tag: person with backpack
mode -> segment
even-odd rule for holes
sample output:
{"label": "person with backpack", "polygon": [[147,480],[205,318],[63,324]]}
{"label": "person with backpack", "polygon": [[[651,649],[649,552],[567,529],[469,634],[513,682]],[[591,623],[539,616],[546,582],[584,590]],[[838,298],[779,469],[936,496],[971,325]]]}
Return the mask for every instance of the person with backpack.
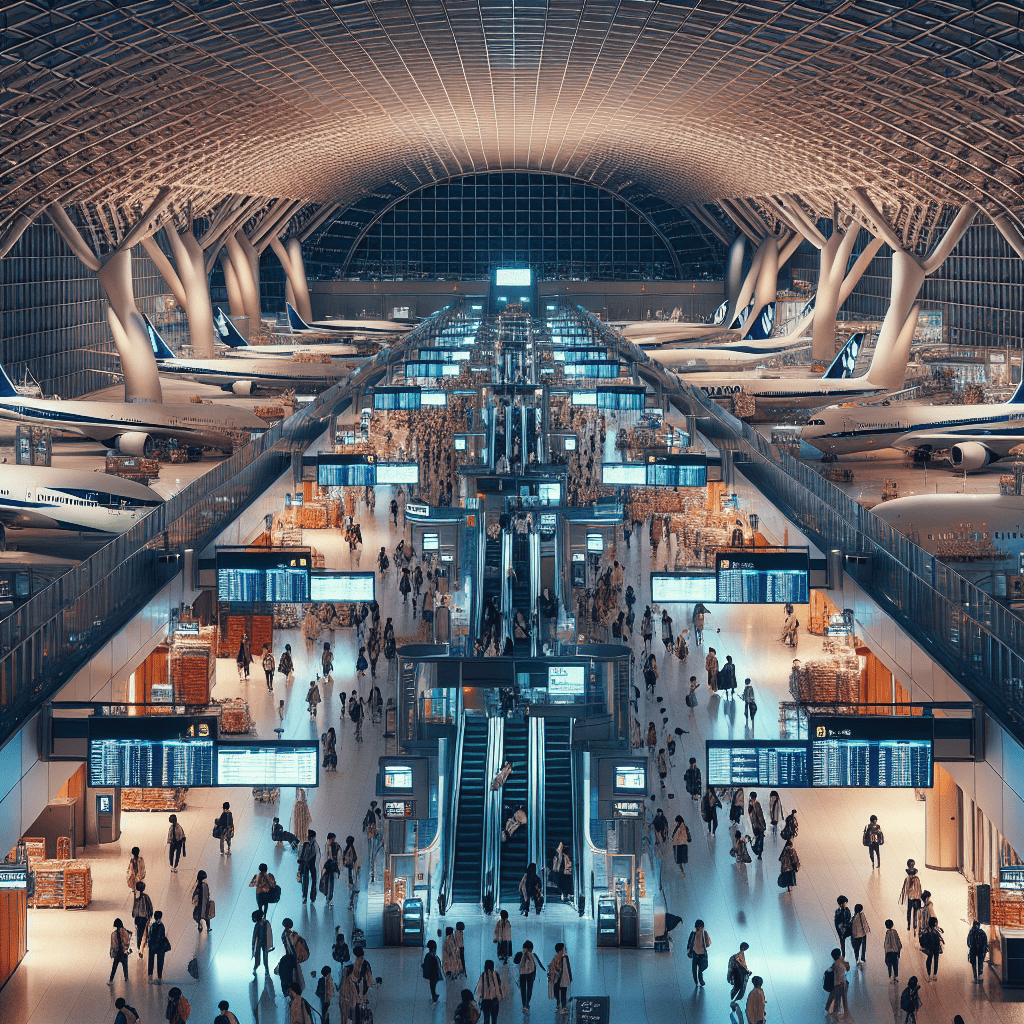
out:
{"label": "person with backpack", "polygon": [[689,793],[695,802],[699,799],[702,787],[702,776],[701,771],[697,764],[696,758],[691,757],[689,760],[689,766],[683,775],[686,792]]}
{"label": "person with backpack", "polygon": [[285,676],[288,685],[294,682],[294,664],[290,644],[286,644],[284,651],[278,661],[277,668],[277,673]]}
{"label": "person with backpack", "polygon": [[276,667],[274,657],[270,649],[269,643],[264,643],[261,664],[265,674],[268,692],[273,692],[273,679]]}
{"label": "person with backpack", "polygon": [[334,838],[334,834],[330,833],[326,844],[319,881],[319,891],[324,895],[327,908],[331,908],[333,904],[335,881],[341,872],[338,858],[341,848]]}
{"label": "person with backpack", "polygon": [[313,1011],[311,1005],[302,997],[302,989],[297,981],[293,981],[286,994],[289,1001],[287,1024],[314,1024]]}
{"label": "person with backpack", "polygon": [[744,680],[745,685],[742,695],[742,700],[744,704],[745,721],[749,724],[750,728],[753,729],[758,708],[756,701],[755,690],[749,677]]}
{"label": "person with backpack", "polygon": [[905,878],[899,899],[900,906],[906,903],[907,909],[907,930],[917,926],[918,914],[921,906],[922,892],[922,885],[916,869],[913,865],[913,861],[908,861]]}
{"label": "person with backpack", "polygon": [[916,1024],[916,1012],[921,1007],[920,990],[917,976],[913,976],[908,979],[908,983],[901,996],[900,1007],[905,1013],[905,1019],[904,1024]]}
{"label": "person with backpack", "polygon": [[165,1018],[169,1024],[184,1024],[189,1019],[191,1012],[191,1007],[189,1002],[182,993],[181,988],[173,987],[168,992],[168,1000],[165,1012]]}
{"label": "person with backpack", "polygon": [[214,916],[215,910],[214,901],[211,901],[206,872],[201,870],[197,874],[196,883],[194,887],[191,900],[193,908],[192,916],[198,927],[198,931],[202,933],[204,921],[206,924],[208,934],[212,929],[210,922]]}
{"label": "person with backpack", "polygon": [[797,816],[797,810],[794,808],[786,818],[783,828],[781,832],[781,838],[785,841],[797,838],[799,827]]}
{"label": "person with backpack", "polygon": [[880,848],[884,843],[884,835],[881,828],[878,824],[878,819],[876,815],[871,815],[869,823],[864,830],[862,840],[864,846],[868,848],[872,866],[880,868]]}
{"label": "person with backpack", "polygon": [[113,930],[111,934],[109,951],[112,964],[108,985],[112,987],[118,966],[122,966],[125,983],[128,981],[128,958],[130,951],[132,935],[124,926],[121,918],[116,918],[113,923]]}
{"label": "person with backpack", "polygon": [[340,864],[346,868],[348,883],[351,885],[355,884],[355,880],[354,873],[358,874],[359,866],[359,861],[356,849],[354,836],[346,836],[346,845],[341,853]]}
{"label": "person with backpack", "polygon": [[675,823],[671,837],[671,842],[673,847],[675,862],[679,866],[681,874],[685,877],[685,866],[688,862],[688,845],[691,841],[691,834],[681,815],[675,815]]}
{"label": "person with backpack", "polygon": [[336,772],[338,759],[337,750],[337,733],[333,726],[330,726],[321,738],[324,745],[323,766],[327,772]]}
{"label": "person with backpack", "polygon": [[430,988],[431,1005],[436,1005],[439,999],[437,991],[437,984],[445,978],[441,960],[437,954],[437,945],[435,940],[431,939],[426,943],[426,952],[421,964],[422,977],[427,980]]}
{"label": "person with backpack", "polygon": [[114,1019],[114,1024],[138,1024],[140,1018],[138,1012],[135,1008],[128,1005],[123,997],[118,997],[114,1003],[115,1008],[117,1012]]}
{"label": "person with backpack", "polygon": [[479,1001],[483,1017],[483,1024],[497,1024],[500,1002],[506,994],[505,985],[502,977],[495,969],[494,960],[486,960],[475,990],[476,997]]}
{"label": "person with backpack", "polygon": [[275,894],[280,898],[280,891],[273,874],[268,872],[268,864],[262,863],[258,867],[258,873],[250,880],[249,887],[255,887],[258,910],[261,915],[266,916],[268,904],[272,901],[271,896]]}
{"label": "person with backpack", "polygon": [[746,1010],[747,1024],[765,1024],[766,1016],[766,1001],[763,989],[763,979],[759,976],[752,976],[752,989],[746,1000]]}
{"label": "person with backpack", "polygon": [[136,940],[139,959],[143,958],[143,946],[147,936],[150,922],[153,916],[153,906],[151,898],[145,892],[146,882],[139,881],[136,885],[136,891],[133,901],[132,915],[136,930]]}
{"label": "person with backpack", "polygon": [[169,819],[169,825],[167,841],[169,852],[169,865],[172,873],[177,873],[180,858],[184,853],[186,838],[183,828],[178,822],[176,814],[170,814]]}
{"label": "person with backpack", "polygon": [[564,943],[558,941],[554,948],[554,955],[548,966],[548,976],[549,998],[554,998],[556,1005],[556,1015],[568,1015],[567,994],[572,981],[571,965]]}
{"label": "person with backpack", "polygon": [[[306,962],[309,957],[309,949],[306,941],[294,928],[294,922],[289,917],[282,920],[282,944],[286,954],[290,954],[294,957],[297,966]],[[300,987],[304,987],[304,983],[300,982]]]}
{"label": "person with backpack", "polygon": [[836,948],[832,950],[833,963],[824,973],[823,988],[829,993],[825,1006],[825,1014],[832,1013],[831,1007],[835,1007],[837,1011],[841,1003],[843,1012],[848,1015],[849,1011],[847,997],[848,984],[847,973],[850,969],[840,949]]}
{"label": "person with backpack", "polygon": [[316,680],[311,680],[309,686],[305,699],[307,703],[311,722],[316,722],[318,707],[322,699]]}
{"label": "person with backpack", "polygon": [[978,921],[974,920],[967,938],[968,958],[972,967],[973,977],[972,984],[983,984],[983,974],[985,959],[988,952],[988,939],[986,933],[980,926]]}
{"label": "person with backpack", "polygon": [[381,546],[377,559],[379,571],[381,576],[382,590],[386,584],[387,575],[390,564],[390,559],[386,552],[385,546]]}
{"label": "person with backpack", "polygon": [[756,792],[752,791],[749,796],[747,811],[748,819],[754,838],[752,849],[757,858],[761,861],[764,845],[764,839],[767,828],[764,813]]}
{"label": "person with backpack", "polygon": [[519,890],[521,897],[520,912],[524,917],[528,917],[531,899],[534,903],[537,915],[541,912],[543,904],[543,895],[541,882],[534,863],[530,863],[527,868],[526,872],[520,881]]}
{"label": "person with backpack", "polygon": [[943,951],[944,940],[936,918],[933,916],[928,919],[928,926],[925,932],[920,937],[921,946],[926,955],[926,976],[928,981],[936,981],[940,957]]}
{"label": "person with backpack", "polygon": [[153,921],[149,927],[148,940],[148,979],[152,981],[155,960],[157,972],[157,984],[161,983],[166,953],[171,950],[171,945],[166,936],[166,929],[162,919],[162,912],[158,910],[153,913]]}
{"label": "person with backpack", "polygon": [[222,813],[217,820],[215,834],[219,839],[221,855],[231,855],[231,844],[234,834],[233,816],[231,811],[229,802],[223,802],[222,807]]}
{"label": "person with backpack", "polygon": [[780,866],[780,875],[778,881],[779,886],[785,886],[788,893],[797,884],[796,875],[800,868],[800,863],[798,855],[793,845],[792,839],[787,839],[779,858]]}
{"label": "person with backpack", "polygon": [[269,952],[274,949],[271,926],[269,921],[260,910],[252,911],[253,930],[251,938],[251,954],[254,960],[253,974],[255,978],[262,957],[265,973],[269,977],[270,972],[269,963]]}
{"label": "person with backpack", "polygon": [[461,1001],[454,1014],[453,1019],[454,1024],[478,1024],[481,1014],[475,1003],[473,992],[468,989],[463,989],[461,993]]}
{"label": "person with backpack", "polygon": [[667,842],[669,833],[668,821],[662,809],[658,808],[654,817],[651,822],[651,827],[654,833],[655,843],[657,845]]}
{"label": "person with backpack", "polygon": [[745,993],[747,981],[753,973],[746,966],[745,953],[749,946],[747,942],[741,942],[739,951],[730,958],[727,965],[727,980],[732,986],[729,1002],[734,1003],[741,999]]}
{"label": "person with backpack", "polygon": [[307,895],[315,904],[318,882],[318,864],[320,860],[320,849],[316,839],[316,832],[309,828],[306,840],[300,845],[297,861],[298,870],[302,888],[303,904],[307,903]]}
{"label": "person with backpack", "polygon": [[850,927],[853,952],[858,967],[863,968],[866,962],[866,941],[871,929],[862,904],[855,904],[854,911]]}
{"label": "person with backpack", "polygon": [[707,825],[709,835],[716,835],[718,824],[718,811],[722,806],[721,801],[713,788],[709,786],[701,802],[701,816]]}
{"label": "person with backpack", "polygon": [[703,975],[708,966],[708,959],[707,950],[711,943],[711,939],[705,929],[703,920],[697,919],[687,941],[687,955],[691,960],[692,973],[695,986],[704,987]]}
{"label": "person with backpack", "polygon": [[333,686],[334,682],[332,673],[334,665],[333,654],[329,643],[326,640],[323,645],[323,649],[321,657],[321,664],[322,670],[321,674],[324,679],[326,684]]}
{"label": "person with backpack", "polygon": [[363,946],[354,946],[353,951],[355,958],[352,963],[343,969],[341,984],[339,988],[339,1006],[343,1023],[349,1020],[357,1004],[365,1004],[368,991],[373,983],[372,969],[364,956]]}
{"label": "person with backpack", "polygon": [[847,938],[851,935],[850,931],[852,916],[848,906],[848,898],[841,894],[837,899],[837,908],[834,912],[834,927],[840,942],[841,954],[845,957]]}
{"label": "person with backpack", "polygon": [[525,1014],[529,1012],[538,965],[541,970],[547,970],[534,953],[534,945],[530,940],[526,940],[521,951],[515,955],[514,962],[519,968],[519,986],[523,1010]]}
{"label": "person with backpack", "polygon": [[330,1024],[330,1007],[336,990],[330,966],[326,965],[321,968],[321,974],[316,987],[316,994],[320,1001],[321,1024]]}
{"label": "person with backpack", "polygon": [[890,982],[898,984],[899,980],[899,962],[902,949],[902,942],[891,919],[887,919],[885,923],[886,931],[883,941],[884,958]]}
{"label": "person with backpack", "polygon": [[146,875],[146,868],[144,859],[140,853],[140,848],[136,846],[132,848],[130,857],[126,873],[126,880],[129,890],[134,893],[138,882],[144,880]]}
{"label": "person with backpack", "polygon": [[511,924],[507,910],[502,909],[498,920],[495,925],[493,936],[493,942],[497,945],[496,955],[503,964],[507,964],[512,955],[512,935]]}

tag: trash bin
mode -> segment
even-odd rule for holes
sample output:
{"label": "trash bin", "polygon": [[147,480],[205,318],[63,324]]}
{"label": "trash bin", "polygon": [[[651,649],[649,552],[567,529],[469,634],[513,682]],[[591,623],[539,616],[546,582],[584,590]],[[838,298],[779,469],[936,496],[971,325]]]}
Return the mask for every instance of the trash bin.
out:
{"label": "trash bin", "polygon": [[402,936],[401,941],[403,945],[410,946],[423,947],[425,938],[424,909],[422,898],[410,898],[405,900],[402,912]]}
{"label": "trash bin", "polygon": [[397,903],[391,903],[384,908],[383,917],[384,946],[402,946],[402,907]]}
{"label": "trash bin", "polygon": [[619,946],[618,923],[618,916],[614,898],[608,897],[599,897],[597,911],[597,935],[596,942],[599,947],[611,946],[615,947]]}
{"label": "trash bin", "polygon": [[639,944],[639,936],[637,908],[630,904],[624,904],[619,910],[619,946],[636,948]]}

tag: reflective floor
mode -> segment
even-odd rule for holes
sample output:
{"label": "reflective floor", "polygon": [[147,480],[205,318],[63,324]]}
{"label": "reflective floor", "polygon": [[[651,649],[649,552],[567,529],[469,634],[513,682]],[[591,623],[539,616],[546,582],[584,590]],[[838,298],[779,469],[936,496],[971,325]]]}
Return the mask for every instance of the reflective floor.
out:
{"label": "reflective floor", "polygon": [[[710,840],[681,782],[690,755],[703,764],[703,739],[745,735],[742,704],[710,700],[702,687],[698,709],[685,709],[680,683],[703,668],[703,649],[693,647],[687,665],[660,656],[662,705],[650,700],[644,723],[666,705],[671,727],[687,728],[664,797],[656,801],[670,817],[682,812],[694,836],[686,878],[680,877],[666,850],[663,877],[669,909],[683,918],[671,954],[594,948],[594,924],[561,906],[513,923],[513,944],[531,938],[545,965],[557,940],[566,942],[575,976],[570,995],[609,995],[615,1024],[722,1023],[729,1019],[728,957],[746,940],[748,966],[764,978],[769,1021],[796,1024],[821,1018],[825,999],[821,979],[834,943],[832,915],[838,893],[864,905],[871,925],[866,968],[851,972],[850,1015],[859,1021],[903,1020],[896,989],[887,982],[881,949],[885,917],[896,919],[905,948],[899,975],[924,977],[924,956],[910,939],[897,901],[907,857],[924,863],[924,805],[910,793],[783,793],[785,805],[799,809],[801,871],[793,894],[782,895],[776,884],[780,844],[768,838],[763,862],[740,868],[730,860],[724,824]],[[125,813],[120,845],[86,850],[94,871],[94,900],[88,911],[31,910],[29,955],[0,995],[2,1024],[104,1024],[114,1019],[113,1000],[122,993],[147,1022],[163,1019],[167,987],[179,984],[193,1005],[192,1022],[212,1022],[219,1000],[227,999],[240,1021],[285,1022],[288,1010],[275,976],[252,978],[249,953],[253,891],[247,888],[259,862],[266,860],[284,888],[284,898],[271,914],[279,956],[281,920],[290,915],[311,946],[307,973],[329,963],[335,924],[348,934],[354,920],[342,893],[331,911],[318,901],[304,907],[294,878],[295,856],[269,841],[271,817],[289,817],[294,794],[285,791],[280,806],[254,805],[249,791],[191,791],[180,819],[189,837],[188,856],[177,875],[167,871],[165,813]],[[1024,1021],[1015,992],[1003,992],[990,971],[983,986],[972,985],[966,955],[966,882],[960,874],[921,870],[947,941],[937,984],[923,984],[920,1021],[949,1021],[959,1012],[969,1024]],[[776,641],[781,614],[776,610],[715,608],[704,641],[735,658],[740,679],[750,674],[759,691],[756,735],[777,736],[777,702],[784,699],[793,652]],[[310,737],[339,722],[339,692],[354,687],[354,634],[336,631],[336,684],[313,726],[303,700],[315,657],[295,630],[288,639],[297,655],[296,684],[268,693],[257,664],[248,683],[239,683],[233,661],[219,661],[216,697],[245,693],[264,737],[277,725],[276,700],[286,700],[285,737]],[[131,903],[124,870],[132,846],[139,845],[148,863],[147,890],[164,916],[172,946],[162,987],[147,984],[145,962],[133,956],[127,986],[120,978],[108,989],[108,942],[114,916],[129,920]],[[356,834],[373,791],[377,757],[384,751],[378,728],[367,728],[361,745],[348,724],[340,728],[339,770],[309,796],[318,836]],[[368,953],[374,972],[385,979],[375,1007],[375,1023],[450,1021],[463,983],[450,984],[435,1009],[420,971],[420,950],[373,950]],[[492,923],[468,908],[454,907],[445,920],[432,916],[427,933],[461,918],[467,922],[467,960],[472,988],[487,956],[493,956]],[[684,947],[693,920],[703,917],[712,940],[706,988],[695,989]],[[191,919],[190,891],[197,869],[206,869],[217,908],[212,934],[199,936]],[[365,569],[382,542],[392,550],[398,538],[385,526],[386,499],[378,494],[376,531],[363,514]],[[231,800],[237,831],[231,857],[221,856],[210,829],[223,798]],[[860,833],[871,812],[878,815],[886,836],[881,870],[872,870]],[[649,547],[634,542],[631,551],[620,550],[639,596],[648,591]],[[318,530],[303,538],[327,554],[327,566],[350,568],[337,536]],[[382,614],[395,616],[397,635],[415,635],[410,610],[402,610],[392,574]],[[530,1018],[537,1023],[556,1019],[545,987],[538,983]],[[501,1006],[500,1021],[522,1020],[518,990],[509,976],[510,993]],[[200,961],[200,981],[190,979],[185,966],[193,955]],[[797,654],[805,658],[819,643],[804,634]],[[364,927],[365,897],[355,914]]]}

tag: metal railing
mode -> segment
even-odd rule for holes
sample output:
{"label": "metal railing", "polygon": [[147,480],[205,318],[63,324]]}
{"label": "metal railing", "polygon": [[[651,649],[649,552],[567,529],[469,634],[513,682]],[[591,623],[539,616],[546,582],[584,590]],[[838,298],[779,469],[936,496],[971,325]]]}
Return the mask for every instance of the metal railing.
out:
{"label": "metal railing", "polygon": [[359,390],[371,384],[414,343],[442,328],[456,310],[445,310],[417,327],[394,346],[382,350],[350,376],[281,423],[274,426],[143,517],[127,532],[118,536],[0,621],[0,744],[99,650],[127,621],[181,569],[181,563],[160,554],[202,549],[287,468],[293,452],[305,450],[327,427],[331,416],[344,409]]}

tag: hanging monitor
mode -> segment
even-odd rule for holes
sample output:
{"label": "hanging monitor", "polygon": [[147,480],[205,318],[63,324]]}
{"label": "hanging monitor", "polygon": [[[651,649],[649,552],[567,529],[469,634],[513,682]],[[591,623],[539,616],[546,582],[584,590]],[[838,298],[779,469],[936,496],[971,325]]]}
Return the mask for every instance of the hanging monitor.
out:
{"label": "hanging monitor", "polygon": [[549,665],[548,670],[547,692],[550,697],[572,697],[585,695],[586,689],[586,666],[580,665]]}
{"label": "hanging monitor", "polygon": [[698,602],[714,603],[717,599],[717,579],[713,570],[701,571],[696,570],[691,572],[667,573],[652,573],[651,578],[652,602],[660,604],[673,603],[683,603],[690,604]]}
{"label": "hanging monitor", "polygon": [[317,602],[348,603],[371,602],[375,601],[375,572],[342,572],[318,570],[311,573],[310,601]]}
{"label": "hanging monitor", "polygon": [[305,603],[310,600],[310,582],[311,550],[306,548],[261,549],[217,547],[216,560],[219,602],[235,604]]}
{"label": "hanging monitor", "polygon": [[706,785],[717,787],[750,786],[788,788],[805,788],[810,786],[807,741],[759,740],[706,740]]}
{"label": "hanging monitor", "polygon": [[293,741],[277,740],[273,741],[219,744],[217,750],[217,785],[222,786],[255,787],[316,787],[319,781],[319,744],[315,741]]}
{"label": "hanging monitor", "polygon": [[762,552],[752,551],[738,554],[720,552],[716,554],[717,598],[719,603],[762,604],[808,603],[810,594],[810,569],[808,552]]}
{"label": "hanging monitor", "polygon": [[933,784],[934,719],[926,716],[870,716],[811,716],[808,724],[811,752],[811,777],[814,787],[930,788]]}

